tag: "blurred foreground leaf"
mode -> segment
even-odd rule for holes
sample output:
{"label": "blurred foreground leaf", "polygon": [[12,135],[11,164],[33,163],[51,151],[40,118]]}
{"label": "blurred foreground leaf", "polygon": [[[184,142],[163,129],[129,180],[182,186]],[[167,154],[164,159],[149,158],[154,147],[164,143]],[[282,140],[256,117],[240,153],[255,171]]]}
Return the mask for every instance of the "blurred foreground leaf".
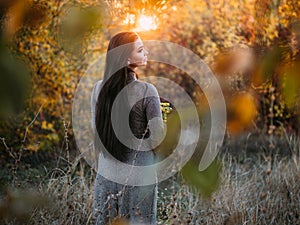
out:
{"label": "blurred foreground leaf", "polygon": [[14,114],[19,113],[23,110],[25,100],[28,92],[29,84],[29,74],[27,70],[23,64],[19,61],[10,53],[2,41],[0,44],[0,69],[1,73],[0,80],[0,119],[4,119]]}
{"label": "blurred foreground leaf", "polygon": [[183,177],[189,185],[193,187],[202,194],[206,197],[210,197],[212,194],[218,187],[220,183],[220,178],[219,174],[222,166],[221,163],[215,160],[211,164],[205,171],[201,171],[201,173],[198,169],[198,164],[192,161],[189,161],[183,168],[181,172]]}
{"label": "blurred foreground leaf", "polygon": [[280,63],[282,61],[283,53],[283,49],[279,47],[275,47],[269,51],[262,57],[261,61],[257,67],[256,72],[254,73],[252,77],[252,81],[255,86],[257,86],[261,85],[271,79]]}
{"label": "blurred foreground leaf", "polygon": [[114,220],[108,225],[130,225],[128,221],[129,220],[127,220],[123,218],[118,218]]}
{"label": "blurred foreground leaf", "polygon": [[15,191],[8,191],[5,197],[1,200],[0,201],[0,223],[2,219],[3,220],[13,220],[19,224],[23,224],[29,220],[31,216],[32,212],[32,210],[36,207],[41,207],[50,206],[50,199],[40,195],[35,192],[31,191],[25,191],[17,190]]}
{"label": "blurred foreground leaf", "polygon": [[103,3],[96,6],[89,6],[82,3],[75,4],[73,3],[67,3],[62,9],[62,15],[59,21],[58,37],[61,45],[63,49],[71,52],[79,54],[87,47],[85,42],[90,42],[89,36],[91,36],[94,31],[98,30],[102,30],[106,25],[106,20],[108,11]]}
{"label": "blurred foreground leaf", "polygon": [[227,120],[228,130],[229,130],[231,134],[238,134],[244,130],[245,128],[249,128],[252,124],[252,122],[257,114],[257,108],[254,97],[253,97],[251,93],[247,92],[240,92],[233,96],[230,100],[230,101],[228,105],[228,122]]}
{"label": "blurred foreground leaf", "polygon": [[297,103],[297,97],[299,94],[300,80],[299,76],[300,62],[296,62],[294,66],[288,68],[282,76],[281,78],[282,86],[282,92],[285,102],[290,109],[292,109]]}

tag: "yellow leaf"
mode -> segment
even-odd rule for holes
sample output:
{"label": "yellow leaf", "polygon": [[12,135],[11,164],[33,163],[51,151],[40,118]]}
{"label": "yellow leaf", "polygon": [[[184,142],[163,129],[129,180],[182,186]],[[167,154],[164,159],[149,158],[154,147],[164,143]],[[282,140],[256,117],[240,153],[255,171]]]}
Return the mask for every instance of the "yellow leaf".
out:
{"label": "yellow leaf", "polygon": [[42,123],[42,127],[41,125],[42,129],[47,129],[47,123],[48,122],[44,121]]}

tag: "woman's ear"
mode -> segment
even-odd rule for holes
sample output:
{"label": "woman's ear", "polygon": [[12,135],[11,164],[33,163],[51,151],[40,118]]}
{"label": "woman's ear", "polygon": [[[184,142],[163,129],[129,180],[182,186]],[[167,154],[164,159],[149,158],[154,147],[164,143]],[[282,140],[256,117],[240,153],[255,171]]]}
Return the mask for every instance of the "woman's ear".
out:
{"label": "woman's ear", "polygon": [[127,64],[130,65],[130,59],[128,58]]}

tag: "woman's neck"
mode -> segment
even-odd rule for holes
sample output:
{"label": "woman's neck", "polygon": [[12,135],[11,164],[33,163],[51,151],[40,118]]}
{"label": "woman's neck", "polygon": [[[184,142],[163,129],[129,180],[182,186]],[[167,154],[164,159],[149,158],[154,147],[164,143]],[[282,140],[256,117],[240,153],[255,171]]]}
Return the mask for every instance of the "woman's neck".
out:
{"label": "woman's neck", "polygon": [[136,73],[132,68],[128,67],[129,78],[128,76],[129,80],[137,80],[137,74]]}
{"label": "woman's neck", "polygon": [[130,71],[131,71],[135,73],[135,70],[137,68],[130,65],[127,67]]}

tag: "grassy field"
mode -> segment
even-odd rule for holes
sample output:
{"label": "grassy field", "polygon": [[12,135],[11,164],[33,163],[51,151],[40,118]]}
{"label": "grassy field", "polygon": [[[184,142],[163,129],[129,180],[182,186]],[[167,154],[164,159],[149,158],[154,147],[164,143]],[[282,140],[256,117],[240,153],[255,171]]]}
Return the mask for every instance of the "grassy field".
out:
{"label": "grassy field", "polygon": [[[223,165],[220,175],[221,181],[219,187],[210,198],[206,198],[196,192],[184,182],[179,174],[159,184],[158,203],[158,224],[275,224],[300,224],[300,175],[299,140],[295,137],[285,138],[285,145],[276,144],[271,153],[267,153],[258,148],[255,153],[255,143],[249,140],[243,141],[244,144],[236,142],[226,143],[219,158]],[[95,219],[92,214],[93,198],[93,182],[96,174],[78,154],[72,157],[67,154],[61,154],[51,161],[42,158],[40,163],[35,164],[20,160],[17,166],[13,163],[8,167],[3,167],[0,174],[1,183],[0,224],[95,224]],[[258,141],[256,148],[263,147]],[[282,146],[287,146],[287,149],[282,149]],[[119,221],[114,224],[124,224]]]}

